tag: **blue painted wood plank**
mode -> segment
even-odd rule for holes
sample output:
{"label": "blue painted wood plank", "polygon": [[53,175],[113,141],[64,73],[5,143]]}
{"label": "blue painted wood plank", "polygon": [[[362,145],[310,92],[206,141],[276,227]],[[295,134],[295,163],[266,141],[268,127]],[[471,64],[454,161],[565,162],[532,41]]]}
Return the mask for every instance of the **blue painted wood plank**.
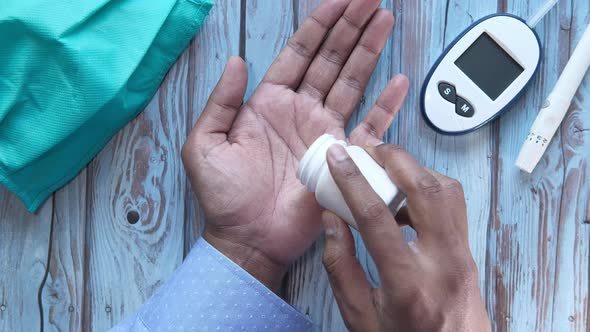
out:
{"label": "blue painted wood plank", "polygon": [[88,168],[88,212],[87,239],[88,257],[85,277],[86,287],[83,329],[104,331],[135,312],[172,273],[183,259],[183,225],[185,206],[186,177],[181,164],[180,150],[186,136],[187,122],[188,93],[187,84],[189,55],[187,50],[171,70],[162,86],[145,111],[117,134]]}
{"label": "blue painted wood plank", "polygon": [[4,187],[0,187],[0,331],[38,331],[42,323],[38,300],[38,293],[45,276],[53,209],[53,203],[51,198],[45,202],[35,215],[28,213],[22,203]]}
{"label": "blue painted wood plank", "polygon": [[[489,125],[465,136],[452,137],[437,135],[436,140],[436,151],[434,169],[439,172],[460,181],[464,189],[467,206],[469,229],[469,237],[471,250],[480,272],[480,289],[485,290],[485,278],[487,243],[487,232],[489,223],[492,200],[493,151],[495,141],[493,125]],[[448,47],[453,40],[475,21],[480,18],[497,12],[498,6],[497,1],[475,1],[449,0],[445,15],[446,25],[441,34],[444,40],[444,47]]]}
{"label": "blue painted wood plank", "polygon": [[293,1],[286,1],[246,0],[245,41],[245,57],[248,67],[248,72],[249,78],[246,99],[250,97],[262,79],[264,75],[276,57],[285,45],[293,32]]}
{"label": "blue painted wood plank", "polygon": [[[564,34],[560,26],[560,11],[556,9],[536,28],[543,43],[545,60],[540,73],[524,98],[513,107],[512,111],[503,116],[500,121],[498,156],[497,205],[494,211],[489,234],[488,257],[488,304],[495,331],[551,331],[555,269],[556,243],[564,172],[560,138],[556,138],[541,163],[532,175],[523,174],[514,164],[522,144],[539,109],[557,78],[561,64],[567,57],[566,47],[559,41]],[[542,0],[527,1],[521,0],[508,0],[507,11],[527,18],[542,4]]]}
{"label": "blue painted wood plank", "polygon": [[[563,183],[564,188],[561,203],[558,231],[556,235],[557,247],[556,267],[553,296],[552,331],[588,331],[590,327],[590,300],[589,296],[590,278],[590,158],[590,75],[587,75],[575,98],[569,114],[561,128],[561,136],[565,173]],[[563,12],[574,15],[570,18],[566,17],[561,20],[562,28],[569,28],[569,38],[561,42],[563,46],[568,42],[571,53],[577,44],[583,32],[590,23],[590,1],[574,1],[563,8]]]}
{"label": "blue painted wood plank", "polygon": [[[221,76],[228,58],[233,55],[240,55],[240,36],[241,0],[223,0],[216,3],[198,34],[191,44],[188,87],[189,95],[188,126],[190,130],[203,110],[213,89]],[[188,252],[198,238],[205,223],[205,215],[200,207],[189,183],[186,198],[187,214],[185,222],[185,252]]]}
{"label": "blue painted wood plank", "polygon": [[59,331],[81,331],[84,306],[84,269],[86,262],[86,239],[85,234],[86,226],[87,173],[85,169],[76,178],[63,188],[54,194],[53,226],[48,267],[47,279],[43,287],[41,300],[43,311],[44,330]]}
{"label": "blue painted wood plank", "polygon": [[402,21],[398,23],[402,30],[401,47],[401,56],[402,60],[401,71],[410,78],[410,90],[405,106],[398,116],[400,124],[398,133],[399,144],[405,148],[425,166],[433,168],[435,164],[435,152],[437,135],[425,124],[420,114],[420,95],[422,83],[431,66],[439,56],[444,46],[444,36],[446,16],[441,14],[446,12],[446,1],[402,1]]}

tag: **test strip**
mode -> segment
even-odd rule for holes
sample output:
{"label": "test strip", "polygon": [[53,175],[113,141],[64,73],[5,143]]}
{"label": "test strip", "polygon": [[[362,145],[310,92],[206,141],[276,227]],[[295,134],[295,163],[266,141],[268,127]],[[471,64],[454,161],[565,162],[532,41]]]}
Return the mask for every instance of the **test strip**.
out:
{"label": "test strip", "polygon": [[536,11],[534,15],[531,16],[527,22],[528,26],[532,28],[536,27],[536,26],[551,10],[558,2],[560,0],[548,0]]}

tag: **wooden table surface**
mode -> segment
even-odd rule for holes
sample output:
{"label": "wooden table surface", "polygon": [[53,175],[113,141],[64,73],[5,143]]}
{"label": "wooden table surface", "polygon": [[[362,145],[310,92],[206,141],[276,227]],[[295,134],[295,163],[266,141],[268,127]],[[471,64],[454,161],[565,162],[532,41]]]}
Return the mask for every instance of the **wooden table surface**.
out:
{"label": "wooden table surface", "polygon": [[[0,189],[0,331],[75,331],[106,330],[133,312],[171,275],[198,236],[205,217],[193,198],[180,159],[180,149],[230,55],[240,54],[247,60],[250,74],[249,95],[294,30],[320,0],[218,0],[201,31],[173,67],[157,95],[144,112],[121,131],[76,179],[51,197],[35,215],[28,214],[21,203],[4,189]],[[461,181],[465,189],[469,215],[471,248],[480,270],[480,283],[495,331],[589,331],[590,177],[590,78],[585,80],[567,118],[534,175],[519,173],[513,162],[544,98],[548,94],[586,25],[590,22],[590,0],[563,0],[536,29],[544,46],[544,59],[541,70],[527,94],[504,117],[474,133],[456,138],[438,135],[427,127],[419,113],[419,89],[427,71],[444,48],[472,21],[501,10],[528,17],[544,0],[446,0],[442,1],[386,0],[383,4],[397,15],[397,26],[359,109],[364,115],[390,77],[399,71],[411,77],[410,97],[388,134],[387,141],[402,145],[426,165]],[[285,286],[285,296],[293,305],[310,316],[322,331],[345,330],[321,263],[322,243],[321,239],[290,271]],[[373,281],[377,283],[375,269],[361,242],[357,252]]]}

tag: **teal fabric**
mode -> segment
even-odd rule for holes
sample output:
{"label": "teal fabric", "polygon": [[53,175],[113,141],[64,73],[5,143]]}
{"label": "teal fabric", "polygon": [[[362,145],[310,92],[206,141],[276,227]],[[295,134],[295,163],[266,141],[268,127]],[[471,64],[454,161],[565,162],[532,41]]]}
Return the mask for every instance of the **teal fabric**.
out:
{"label": "teal fabric", "polygon": [[0,0],[0,181],[19,197],[31,212],[35,211],[46,198],[78,174],[104,146],[112,136],[143,109],[155,93],[166,73],[201,25],[212,5],[212,0],[156,0],[150,1],[120,0]]}

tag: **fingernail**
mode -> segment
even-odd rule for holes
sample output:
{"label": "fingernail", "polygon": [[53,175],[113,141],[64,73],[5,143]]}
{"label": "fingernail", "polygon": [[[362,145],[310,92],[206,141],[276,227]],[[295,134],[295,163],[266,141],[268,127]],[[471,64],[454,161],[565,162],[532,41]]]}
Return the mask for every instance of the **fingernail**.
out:
{"label": "fingernail", "polygon": [[344,147],[338,144],[334,144],[328,149],[328,153],[329,157],[330,157],[336,161],[343,161],[348,159],[349,157]]}
{"label": "fingernail", "polygon": [[327,211],[323,213],[322,218],[325,231],[325,235],[328,237],[333,237],[337,235],[338,233],[338,223],[334,216],[329,212],[327,212]]}
{"label": "fingernail", "polygon": [[366,143],[366,146],[369,147],[377,147],[381,145],[385,144],[385,142],[377,139],[373,140],[375,141],[371,140],[371,141]]}

